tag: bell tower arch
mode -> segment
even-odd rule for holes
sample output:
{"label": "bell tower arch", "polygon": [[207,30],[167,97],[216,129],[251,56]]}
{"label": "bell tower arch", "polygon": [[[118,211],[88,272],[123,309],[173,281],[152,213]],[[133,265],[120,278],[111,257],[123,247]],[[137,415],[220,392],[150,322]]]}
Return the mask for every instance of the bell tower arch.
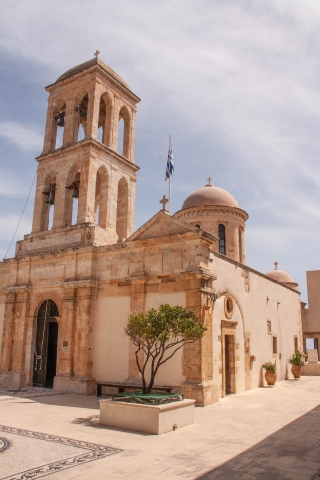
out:
{"label": "bell tower arch", "polygon": [[[140,101],[124,80],[101,60],[96,51],[95,58],[68,70],[46,89],[49,95],[43,151],[37,159],[38,165],[32,232],[17,244],[16,256],[39,252],[44,253],[71,247],[91,244],[96,246],[116,243],[133,234],[135,207],[135,188],[137,167],[134,160],[135,122],[136,106]],[[119,122],[122,118],[124,122],[123,145],[118,149],[118,136]]]}

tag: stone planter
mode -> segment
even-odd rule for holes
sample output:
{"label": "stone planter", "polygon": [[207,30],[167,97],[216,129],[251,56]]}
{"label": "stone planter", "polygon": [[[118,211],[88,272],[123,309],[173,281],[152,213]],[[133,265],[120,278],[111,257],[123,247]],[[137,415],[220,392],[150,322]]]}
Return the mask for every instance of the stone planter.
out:
{"label": "stone planter", "polygon": [[291,368],[292,375],[294,376],[294,379],[299,379],[302,373],[302,366],[300,365],[292,365]]}
{"label": "stone planter", "polygon": [[145,405],[108,400],[100,400],[100,423],[107,426],[127,430],[137,431],[156,435],[168,432],[194,423],[194,408],[195,400],[190,399],[161,405]]}
{"label": "stone planter", "polygon": [[269,387],[274,385],[277,379],[277,373],[271,370],[266,370],[265,373],[265,379]]}

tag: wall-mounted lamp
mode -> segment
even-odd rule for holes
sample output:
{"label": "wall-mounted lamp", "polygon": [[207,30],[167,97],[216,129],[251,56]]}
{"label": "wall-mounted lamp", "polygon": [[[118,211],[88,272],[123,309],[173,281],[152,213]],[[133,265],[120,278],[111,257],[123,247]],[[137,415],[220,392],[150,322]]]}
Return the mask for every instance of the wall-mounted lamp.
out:
{"label": "wall-mounted lamp", "polygon": [[218,297],[218,295],[215,290],[215,289],[212,288],[211,292],[206,292],[207,298],[207,305],[208,307],[212,306],[213,307]]}

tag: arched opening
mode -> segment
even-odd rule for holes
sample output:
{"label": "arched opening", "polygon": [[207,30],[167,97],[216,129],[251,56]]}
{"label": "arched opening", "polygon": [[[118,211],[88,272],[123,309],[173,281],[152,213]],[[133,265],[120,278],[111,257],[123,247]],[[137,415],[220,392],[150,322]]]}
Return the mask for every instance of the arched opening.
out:
{"label": "arched opening", "polygon": [[77,105],[76,110],[78,115],[77,126],[77,141],[79,141],[83,140],[86,136],[87,119],[88,105],[88,94],[85,94]]}
{"label": "arched opening", "polygon": [[118,129],[118,140],[117,151],[122,155],[123,155],[123,151],[124,135],[124,122],[123,118],[119,118]]}
{"label": "arched opening", "polygon": [[242,238],[243,232],[242,228],[240,228],[238,229],[239,241],[239,262],[242,263],[243,261],[243,249]]}
{"label": "arched opening", "polygon": [[101,96],[100,101],[99,109],[98,128],[98,140],[102,143],[104,143],[104,131],[105,127],[106,109],[106,105],[103,96]]}
{"label": "arched opening", "polygon": [[119,182],[118,186],[117,209],[116,231],[119,239],[123,239],[127,238],[128,222],[128,185],[126,179],[122,178]]}
{"label": "arched opening", "polygon": [[78,205],[79,193],[81,186],[79,167],[77,163],[70,171],[68,175],[67,180],[65,199],[65,226],[68,226],[77,224],[78,214]]}
{"label": "arched opening", "polygon": [[65,102],[64,101],[60,101],[54,111],[54,122],[55,120],[54,127],[53,137],[54,139],[54,148],[56,149],[60,148],[63,144],[64,128],[65,124],[66,106]]}
{"label": "arched opening", "polygon": [[219,224],[218,228],[219,244],[219,253],[225,255],[226,255],[226,240],[225,231],[225,227],[223,224]]}
{"label": "arched opening", "polygon": [[42,193],[41,217],[41,226],[40,224],[41,231],[44,231],[52,229],[54,217],[54,206],[55,202],[56,186],[55,177],[51,177],[46,179],[44,190]]}
{"label": "arched opening", "polygon": [[100,177],[99,172],[97,172],[96,179],[96,183],[95,202],[95,224],[99,225],[100,203]]}
{"label": "arched opening", "polygon": [[54,378],[56,374],[57,355],[58,333],[58,328],[57,317],[59,317],[59,312],[56,303],[50,299],[46,299],[40,306],[37,313],[37,322],[36,339],[34,361],[34,366],[33,385],[51,388],[53,387]]}
{"label": "arched opening", "polygon": [[119,113],[118,136],[118,144],[117,151],[123,156],[127,158],[129,157],[130,145],[130,115],[128,110],[126,107],[122,107]]}

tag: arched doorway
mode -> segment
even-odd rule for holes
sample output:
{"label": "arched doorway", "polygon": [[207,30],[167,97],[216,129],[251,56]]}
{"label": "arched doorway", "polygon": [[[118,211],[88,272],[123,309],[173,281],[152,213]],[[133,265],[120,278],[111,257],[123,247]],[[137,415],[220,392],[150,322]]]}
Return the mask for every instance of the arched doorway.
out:
{"label": "arched doorway", "polygon": [[56,374],[57,352],[58,330],[58,324],[56,319],[59,315],[58,307],[54,301],[50,299],[43,302],[40,306],[37,315],[37,325],[36,340],[34,360],[34,368],[33,385],[51,388],[53,387],[53,381]]}

